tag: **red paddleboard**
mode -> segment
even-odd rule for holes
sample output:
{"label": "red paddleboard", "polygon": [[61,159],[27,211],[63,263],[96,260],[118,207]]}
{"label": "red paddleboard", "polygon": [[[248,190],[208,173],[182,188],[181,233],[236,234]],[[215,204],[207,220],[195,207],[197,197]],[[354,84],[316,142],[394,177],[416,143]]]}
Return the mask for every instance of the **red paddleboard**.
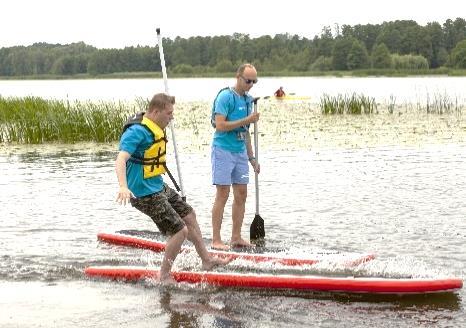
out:
{"label": "red paddleboard", "polygon": [[[215,256],[232,260],[239,259],[256,262],[267,262],[276,263],[288,266],[311,265],[315,264],[325,258],[325,254],[314,258],[303,259],[299,258],[293,258],[285,256],[254,253],[227,251],[210,250],[209,253]],[[147,249],[157,252],[163,252],[165,249],[165,243],[149,238],[117,232],[102,232],[97,234],[98,240],[118,245],[121,245]],[[356,256],[352,255],[342,260],[345,266],[355,266],[371,260],[376,257],[372,254],[365,254]],[[194,251],[194,248],[188,247],[182,248],[182,252],[187,252]],[[328,254],[334,256],[338,254]]]}
{"label": "red paddleboard", "polygon": [[[436,279],[432,278],[408,279],[373,278],[335,277],[328,277],[305,275],[281,275],[202,272],[173,271],[172,276],[177,282],[194,283],[205,283],[213,286],[251,288],[284,289],[331,292],[384,294],[416,294],[446,292],[451,292],[462,288],[463,284],[461,279],[454,278]],[[102,277],[114,279],[139,280],[146,278],[157,278],[160,272],[157,268],[130,266],[95,266],[84,269],[87,276]]]}

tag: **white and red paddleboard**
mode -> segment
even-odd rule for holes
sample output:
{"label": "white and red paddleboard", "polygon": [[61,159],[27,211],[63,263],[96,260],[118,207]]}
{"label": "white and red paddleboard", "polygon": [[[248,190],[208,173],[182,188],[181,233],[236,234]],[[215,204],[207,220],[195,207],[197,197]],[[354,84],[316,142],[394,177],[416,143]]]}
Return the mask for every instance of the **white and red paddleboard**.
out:
{"label": "white and red paddleboard", "polygon": [[[463,284],[462,280],[457,278],[433,279],[422,278],[416,279],[367,278],[341,277],[328,277],[305,275],[282,275],[202,272],[173,271],[172,276],[177,282],[194,283],[205,283],[213,286],[251,288],[284,289],[331,292],[384,294],[417,294],[447,292],[451,292],[462,288]],[[114,279],[139,280],[146,278],[157,278],[160,272],[157,268],[130,266],[93,266],[85,269],[86,275],[94,277],[102,277]]]}
{"label": "white and red paddleboard", "polygon": [[[296,258],[275,254],[267,254],[240,252],[211,250],[208,252],[216,256],[232,260],[239,259],[256,262],[269,262],[289,266],[312,265],[326,258],[325,254],[321,255],[315,255],[315,258]],[[140,236],[133,234],[129,234],[121,232],[101,232],[97,234],[98,240],[113,244],[140,248],[147,249],[157,252],[163,252],[165,249],[165,243],[153,239]],[[372,254],[363,254],[355,256],[355,255],[342,256],[342,261],[345,266],[355,266],[371,260],[376,257]],[[183,247],[181,252],[189,252],[194,250],[194,248],[188,247]],[[333,256],[336,254],[328,254]]]}

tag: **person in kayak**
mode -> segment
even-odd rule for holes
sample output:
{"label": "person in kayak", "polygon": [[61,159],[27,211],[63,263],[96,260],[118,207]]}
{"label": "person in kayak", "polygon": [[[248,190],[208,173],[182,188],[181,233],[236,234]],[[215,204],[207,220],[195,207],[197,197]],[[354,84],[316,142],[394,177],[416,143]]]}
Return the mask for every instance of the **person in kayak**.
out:
{"label": "person in kayak", "polygon": [[241,237],[241,230],[244,217],[247,194],[247,185],[249,181],[249,172],[248,161],[258,174],[260,169],[253,152],[249,130],[249,124],[259,121],[259,113],[254,113],[252,109],[253,97],[247,93],[257,81],[257,72],[254,66],[250,64],[241,64],[236,73],[236,84],[232,87],[222,89],[214,100],[211,118],[212,124],[215,128],[211,150],[212,184],[216,186],[216,194],[212,210],[212,248],[226,250],[230,247],[223,242],[221,236],[221,228],[224,212],[224,208],[229,197],[231,186],[233,190],[232,215],[233,226],[230,243],[231,247],[249,247],[253,245]]}
{"label": "person in kayak", "polygon": [[159,93],[154,95],[149,104],[146,112],[137,114],[125,124],[120,140],[119,151],[116,160],[116,173],[119,185],[116,201],[124,206],[128,201],[134,207],[151,218],[163,234],[168,236],[165,252],[161,267],[159,281],[164,282],[173,282],[170,272],[174,261],[181,248],[183,242],[187,239],[193,243],[202,261],[203,270],[209,270],[218,265],[227,264],[227,260],[211,256],[206,248],[193,208],[174,190],[163,181],[162,174],[168,171],[165,158],[167,139],[165,132],[165,128],[173,118],[175,98],[163,93]]}
{"label": "person in kayak", "polygon": [[275,97],[283,97],[287,94],[284,91],[282,86],[280,86],[279,89],[276,90],[274,94]]}

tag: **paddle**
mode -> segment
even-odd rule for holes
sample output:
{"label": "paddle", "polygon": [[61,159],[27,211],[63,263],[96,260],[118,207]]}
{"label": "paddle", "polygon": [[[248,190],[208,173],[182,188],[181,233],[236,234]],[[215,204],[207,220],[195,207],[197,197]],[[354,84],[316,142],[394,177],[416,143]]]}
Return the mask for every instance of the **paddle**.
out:
{"label": "paddle", "polygon": [[[177,146],[175,136],[175,131],[171,120],[169,126],[171,131],[175,157],[179,182],[180,192],[183,200],[186,200],[186,196],[184,192],[183,182],[182,180],[181,169],[177,150]],[[156,28],[161,63],[163,78],[164,78],[165,92],[169,96],[168,83],[167,74],[166,69],[163,48],[162,39],[160,32],[160,28]]]}
{"label": "paddle", "polygon": [[[259,173],[255,172],[255,185],[256,205],[256,209],[255,216],[251,224],[250,229],[250,241],[258,246],[265,246],[265,233],[264,222],[263,218],[259,215],[259,187],[258,174]],[[256,162],[259,163],[258,148],[258,126],[256,121],[254,124],[254,141]],[[257,102],[259,98],[255,98],[253,102],[254,106],[254,112],[257,113]]]}

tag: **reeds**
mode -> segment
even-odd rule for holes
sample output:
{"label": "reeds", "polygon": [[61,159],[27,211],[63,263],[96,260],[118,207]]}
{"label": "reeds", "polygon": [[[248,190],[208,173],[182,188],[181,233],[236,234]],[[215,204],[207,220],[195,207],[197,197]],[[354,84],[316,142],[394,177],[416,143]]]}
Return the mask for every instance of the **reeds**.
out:
{"label": "reeds", "polygon": [[107,142],[118,140],[124,123],[130,114],[137,111],[137,105],[130,106],[120,103],[101,102],[97,103],[76,101],[72,103],[65,100],[48,100],[37,97],[12,98],[4,98],[0,96],[0,142],[35,144],[50,142],[75,143],[84,141]]}
{"label": "reeds", "polygon": [[321,98],[320,103],[320,107],[323,114],[370,114],[374,113],[377,109],[377,105],[374,98],[360,95],[353,93],[351,96],[338,94],[337,96],[331,96],[325,93]]}
{"label": "reeds", "polygon": [[[461,111],[461,107],[458,103],[458,99],[453,100],[448,94],[441,94],[437,93],[433,95],[432,101],[429,94],[427,94],[427,98],[426,102],[425,107],[427,113],[438,114],[450,113],[455,112],[459,113]],[[418,104],[418,107],[422,108],[422,104]]]}
{"label": "reeds", "polygon": [[[148,99],[136,99],[133,103],[121,102],[87,102],[60,100],[48,100],[37,97],[7,98],[0,97],[0,143],[38,144],[43,143],[111,142],[118,141],[124,124],[129,116],[148,107]],[[261,111],[265,115],[260,125],[261,129],[261,137],[275,134],[269,132],[276,128],[280,137],[289,135],[290,129],[296,129],[303,125],[311,127],[313,123],[306,120],[310,119],[315,120],[321,115],[325,116],[333,114],[367,114],[380,113],[374,98],[356,94],[332,96],[325,94],[320,101],[320,109],[314,105],[293,103],[261,103]],[[176,104],[175,125],[180,136],[179,141],[187,143],[194,148],[210,144],[213,129],[210,124],[211,102],[189,102]],[[397,110],[399,115],[407,113],[415,114],[417,106],[419,115],[430,114],[461,114],[466,106],[457,98],[451,98],[447,95],[437,94],[415,103],[397,105],[395,96],[391,96],[386,105],[379,105],[390,114],[394,114]],[[348,116],[342,120],[352,118]]]}

